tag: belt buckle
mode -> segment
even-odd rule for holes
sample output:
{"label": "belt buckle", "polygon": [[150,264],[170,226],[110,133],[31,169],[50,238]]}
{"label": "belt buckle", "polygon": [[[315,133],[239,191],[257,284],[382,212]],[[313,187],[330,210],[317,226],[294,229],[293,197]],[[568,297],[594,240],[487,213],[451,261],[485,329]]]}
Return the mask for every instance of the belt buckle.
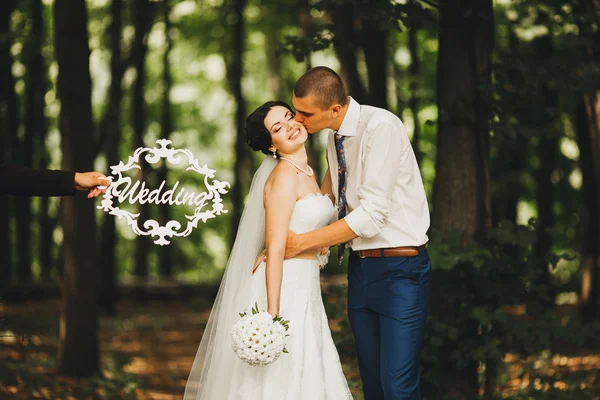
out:
{"label": "belt buckle", "polygon": [[359,249],[358,254],[361,259],[362,259],[366,258],[365,254],[364,256],[361,249],[360,251]]}

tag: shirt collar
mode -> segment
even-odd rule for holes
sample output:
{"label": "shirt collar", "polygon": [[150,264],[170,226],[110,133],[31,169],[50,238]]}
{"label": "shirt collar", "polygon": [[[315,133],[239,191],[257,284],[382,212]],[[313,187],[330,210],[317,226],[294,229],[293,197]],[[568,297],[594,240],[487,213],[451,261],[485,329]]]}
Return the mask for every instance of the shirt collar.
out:
{"label": "shirt collar", "polygon": [[337,133],[342,136],[356,136],[357,132],[358,124],[360,116],[360,104],[349,95],[350,103],[339,130],[338,129]]}

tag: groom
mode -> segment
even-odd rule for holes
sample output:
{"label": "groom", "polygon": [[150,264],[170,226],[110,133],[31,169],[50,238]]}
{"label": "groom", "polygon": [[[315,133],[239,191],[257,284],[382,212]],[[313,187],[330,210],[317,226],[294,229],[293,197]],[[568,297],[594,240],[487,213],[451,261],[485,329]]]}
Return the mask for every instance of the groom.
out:
{"label": "groom", "polygon": [[419,355],[423,339],[431,281],[431,266],[425,245],[428,240],[426,233],[429,227],[429,209],[418,165],[408,137],[401,120],[387,110],[359,104],[347,95],[342,81],[338,74],[326,67],[315,67],[306,72],[297,82],[294,89],[293,104],[297,111],[296,120],[302,123],[311,134],[329,128],[327,155],[329,167],[322,185],[331,187],[338,206],[338,221],[324,228],[298,235],[290,231],[287,244],[286,259],[307,250],[340,244],[339,254],[343,256],[343,248],[346,243],[351,248],[348,268],[348,313],[355,340],[365,400],[397,400],[420,399],[419,378]]}

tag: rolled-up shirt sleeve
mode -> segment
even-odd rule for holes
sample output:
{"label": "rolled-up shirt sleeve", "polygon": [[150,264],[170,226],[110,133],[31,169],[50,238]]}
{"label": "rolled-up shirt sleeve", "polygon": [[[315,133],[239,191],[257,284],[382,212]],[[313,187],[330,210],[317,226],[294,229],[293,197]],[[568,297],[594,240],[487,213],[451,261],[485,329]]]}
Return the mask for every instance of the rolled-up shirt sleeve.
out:
{"label": "rolled-up shirt sleeve", "polygon": [[364,161],[361,181],[363,182],[356,192],[360,205],[347,215],[344,219],[355,234],[360,237],[370,238],[380,233],[389,215],[390,203],[394,188],[394,184],[398,176],[403,154],[406,150],[402,144],[402,132],[398,132],[398,127],[388,123],[380,123],[370,134],[370,138],[365,138]]}

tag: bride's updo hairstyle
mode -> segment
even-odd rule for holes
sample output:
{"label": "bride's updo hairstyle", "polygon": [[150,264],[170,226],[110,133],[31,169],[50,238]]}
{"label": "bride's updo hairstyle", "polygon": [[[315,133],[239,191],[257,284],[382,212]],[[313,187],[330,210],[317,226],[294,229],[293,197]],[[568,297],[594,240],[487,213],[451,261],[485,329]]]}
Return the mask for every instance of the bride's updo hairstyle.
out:
{"label": "bride's updo hairstyle", "polygon": [[271,155],[273,154],[269,149],[272,143],[270,134],[264,124],[264,120],[269,112],[273,107],[280,106],[284,107],[294,113],[291,107],[287,103],[280,101],[269,101],[259,107],[247,117],[245,127],[248,145],[255,151],[260,151],[267,155]]}

